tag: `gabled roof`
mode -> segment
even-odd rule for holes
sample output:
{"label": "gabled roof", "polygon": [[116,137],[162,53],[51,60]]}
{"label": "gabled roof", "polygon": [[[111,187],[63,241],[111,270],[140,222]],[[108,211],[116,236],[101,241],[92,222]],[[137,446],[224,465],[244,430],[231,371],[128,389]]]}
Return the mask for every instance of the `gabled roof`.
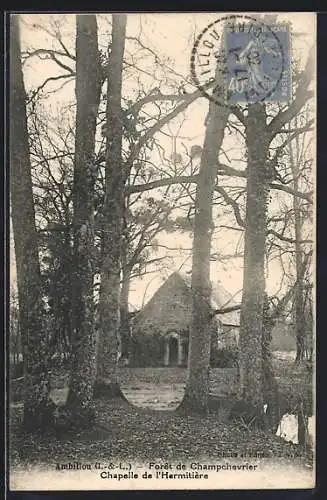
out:
{"label": "gabled roof", "polygon": [[[161,286],[156,291],[151,298],[146,304],[141,311],[142,315],[146,315],[148,310],[150,310],[152,306],[156,301],[159,295],[160,295],[165,291],[165,287],[171,291],[171,287],[184,287],[191,292],[191,274],[188,274],[180,272],[173,272]],[[221,309],[228,306],[236,305],[238,303],[232,295],[219,283],[211,282],[212,289],[211,302],[212,310]],[[217,317],[222,323],[239,324],[239,311],[233,311]]]}

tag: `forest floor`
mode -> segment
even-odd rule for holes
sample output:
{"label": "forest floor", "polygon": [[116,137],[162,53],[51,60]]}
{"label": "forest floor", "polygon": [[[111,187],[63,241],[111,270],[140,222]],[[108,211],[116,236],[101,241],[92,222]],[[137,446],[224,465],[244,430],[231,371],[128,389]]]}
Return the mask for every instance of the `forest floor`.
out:
{"label": "forest floor", "polygon": [[[10,411],[11,428],[10,451],[12,468],[21,467],[28,468],[34,465],[52,466],[57,463],[75,460],[89,462],[113,459],[151,461],[178,459],[199,460],[200,457],[219,457],[230,454],[256,454],[262,457],[288,461],[296,460],[309,467],[312,462],[312,452],[298,445],[286,442],[280,437],[257,430],[250,429],[244,425],[221,421],[214,412],[205,417],[185,416],[173,411],[181,400],[186,377],[186,369],[180,368],[120,368],[121,388],[129,401],[96,399],[96,426],[87,432],[71,434],[27,435],[22,432],[20,425],[23,407],[21,402],[12,403]],[[292,398],[304,393],[310,397],[311,387],[311,378],[304,365],[296,365],[291,360],[274,357],[275,373],[284,396]],[[211,374],[211,393],[223,397],[234,392],[235,386],[235,369],[212,369]],[[62,374],[56,378],[52,396],[55,402],[63,403],[67,394],[67,376]]]}

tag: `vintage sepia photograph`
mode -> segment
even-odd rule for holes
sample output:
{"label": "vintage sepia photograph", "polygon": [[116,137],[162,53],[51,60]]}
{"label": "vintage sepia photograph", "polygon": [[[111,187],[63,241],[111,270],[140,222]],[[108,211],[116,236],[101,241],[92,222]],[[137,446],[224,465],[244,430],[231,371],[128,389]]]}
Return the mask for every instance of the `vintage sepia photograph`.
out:
{"label": "vintage sepia photograph", "polygon": [[191,490],[315,488],[315,401],[316,117],[316,14],[308,12],[59,13],[8,13],[9,45],[9,154],[10,282],[7,345],[9,490],[14,491],[102,490]]}

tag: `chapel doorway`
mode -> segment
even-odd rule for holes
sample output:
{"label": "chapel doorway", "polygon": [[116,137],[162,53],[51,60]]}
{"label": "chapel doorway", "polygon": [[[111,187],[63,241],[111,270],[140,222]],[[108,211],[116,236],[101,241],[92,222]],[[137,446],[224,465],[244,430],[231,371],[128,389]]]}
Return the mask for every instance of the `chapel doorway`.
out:
{"label": "chapel doorway", "polygon": [[178,366],[182,365],[183,361],[183,349],[182,340],[181,336],[177,333],[173,332],[174,333],[170,333],[166,339],[165,345],[164,362],[164,366]]}

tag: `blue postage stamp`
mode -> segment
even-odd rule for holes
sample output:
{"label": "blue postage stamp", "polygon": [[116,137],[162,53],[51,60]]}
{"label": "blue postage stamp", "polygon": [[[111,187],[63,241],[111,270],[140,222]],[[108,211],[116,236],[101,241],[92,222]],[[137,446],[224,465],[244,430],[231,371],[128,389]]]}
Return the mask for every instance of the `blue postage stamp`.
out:
{"label": "blue postage stamp", "polygon": [[290,29],[288,24],[278,24],[269,26],[253,22],[255,23],[240,23],[228,24],[225,28],[224,38],[225,42],[225,59],[226,63],[225,76],[225,97],[230,104],[243,102],[250,103],[263,101],[270,102],[288,102],[292,96],[291,69],[291,54]]}

